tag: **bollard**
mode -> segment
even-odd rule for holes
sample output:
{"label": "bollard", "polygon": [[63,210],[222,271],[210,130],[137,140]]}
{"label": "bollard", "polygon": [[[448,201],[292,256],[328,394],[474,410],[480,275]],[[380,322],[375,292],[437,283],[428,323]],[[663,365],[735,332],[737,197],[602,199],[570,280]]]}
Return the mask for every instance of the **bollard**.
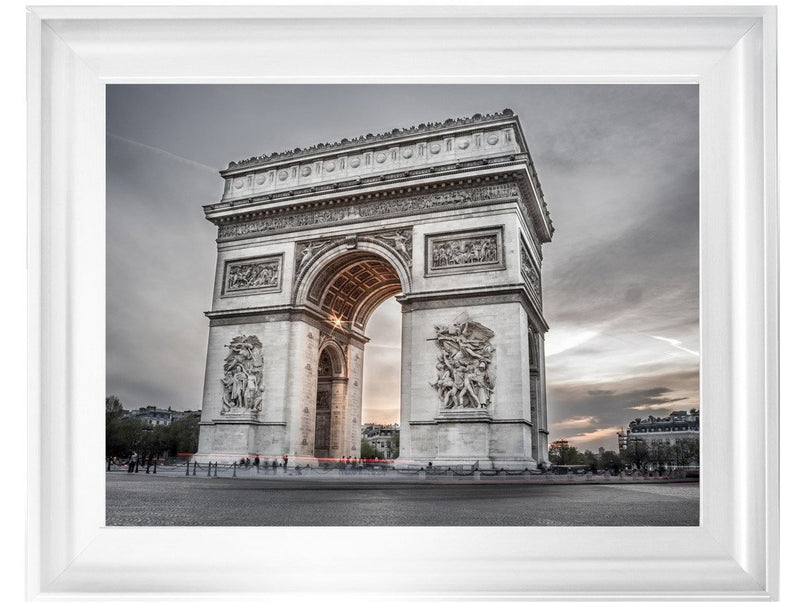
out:
{"label": "bollard", "polygon": [[233,464],[233,477],[237,477],[236,471],[237,465],[237,464],[235,461]]}
{"label": "bollard", "polygon": [[111,469],[111,458],[108,458],[107,461],[107,469],[105,470],[110,471]]}
{"label": "bollard", "polygon": [[418,475],[420,480],[422,480],[426,479],[426,476],[424,468],[420,468]]}
{"label": "bollard", "polygon": [[151,463],[150,460],[147,460],[146,463],[146,474],[150,474]]}
{"label": "bollard", "polygon": [[153,465],[153,474],[156,474],[157,472],[157,470],[158,458],[157,458]]}
{"label": "bollard", "polygon": [[219,476],[217,474],[218,464],[216,461],[214,464],[214,477],[215,477]]}
{"label": "bollard", "polygon": [[195,476],[196,476],[196,472],[198,463],[195,460],[193,463],[193,470],[192,475]]}
{"label": "bollard", "polygon": [[475,481],[479,481],[480,479],[480,471],[477,469],[476,468],[473,472],[473,480]]}
{"label": "bollard", "polygon": [[208,468],[207,477],[210,477],[211,475],[212,463],[210,462],[208,462]]}
{"label": "bollard", "polygon": [[189,472],[190,462],[188,458],[186,465],[186,470],[185,475],[188,476],[189,476]]}

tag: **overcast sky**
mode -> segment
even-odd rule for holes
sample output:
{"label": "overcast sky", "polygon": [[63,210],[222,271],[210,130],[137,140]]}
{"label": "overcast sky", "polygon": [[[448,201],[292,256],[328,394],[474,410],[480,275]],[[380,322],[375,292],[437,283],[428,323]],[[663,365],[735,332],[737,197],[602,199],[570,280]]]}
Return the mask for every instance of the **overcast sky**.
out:
{"label": "overcast sky", "polygon": [[[347,86],[239,86],[107,86],[107,393],[117,395],[128,409],[150,404],[177,409],[197,409],[201,407],[208,323],[203,314],[211,306],[216,252],[216,228],[203,218],[202,206],[220,200],[223,182],[217,172],[233,160],[455,117],[512,109],[518,114],[555,224],[554,242],[544,246],[543,285],[545,315],[549,325],[546,348],[550,440],[564,437],[581,449],[616,448],[616,431],[636,416],[664,415],[673,410],[699,407],[698,240],[698,89],[691,85]],[[398,304],[391,298],[369,321],[364,386],[364,421],[398,422],[400,314]]]}

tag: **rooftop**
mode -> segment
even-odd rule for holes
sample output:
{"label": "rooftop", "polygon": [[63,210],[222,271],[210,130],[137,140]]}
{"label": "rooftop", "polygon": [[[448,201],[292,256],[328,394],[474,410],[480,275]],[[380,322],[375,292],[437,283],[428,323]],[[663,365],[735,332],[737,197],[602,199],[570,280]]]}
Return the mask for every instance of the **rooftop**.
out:
{"label": "rooftop", "polygon": [[241,168],[265,165],[284,160],[301,158],[324,152],[345,150],[366,144],[418,134],[426,134],[449,128],[464,125],[473,125],[516,116],[511,109],[507,108],[500,112],[485,115],[478,113],[470,117],[448,119],[442,122],[429,122],[405,128],[395,128],[389,131],[377,134],[370,133],[349,139],[345,138],[338,142],[319,143],[313,146],[273,153],[269,155],[265,154],[231,162],[226,169],[220,172],[224,175],[230,171]]}

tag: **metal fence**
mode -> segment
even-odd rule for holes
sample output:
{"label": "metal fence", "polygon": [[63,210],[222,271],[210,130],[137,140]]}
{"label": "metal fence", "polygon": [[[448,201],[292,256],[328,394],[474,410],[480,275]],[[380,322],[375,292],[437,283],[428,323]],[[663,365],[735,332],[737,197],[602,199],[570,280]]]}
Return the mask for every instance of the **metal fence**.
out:
{"label": "metal fence", "polygon": [[326,478],[389,478],[413,480],[475,480],[540,481],[554,483],[589,482],[609,482],[677,480],[694,481],[698,479],[698,468],[682,468],[666,471],[633,470],[616,473],[608,471],[597,472],[593,471],[558,473],[548,470],[515,470],[502,468],[480,469],[477,465],[449,467],[396,467],[392,465],[367,463],[349,464],[298,465],[292,466],[266,464],[245,464],[236,461],[224,463],[214,462],[200,462],[187,459],[159,459],[147,458],[132,464],[126,461],[107,459],[106,472],[126,472],[191,477],[266,478],[279,477]]}

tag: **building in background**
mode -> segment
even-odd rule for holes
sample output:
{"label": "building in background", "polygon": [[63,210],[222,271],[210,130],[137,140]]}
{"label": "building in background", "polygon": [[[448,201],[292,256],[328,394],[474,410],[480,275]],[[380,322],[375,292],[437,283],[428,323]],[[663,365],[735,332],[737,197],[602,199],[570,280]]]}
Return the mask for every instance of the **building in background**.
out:
{"label": "building in background", "polygon": [[681,439],[692,439],[699,440],[700,429],[699,412],[696,408],[688,412],[683,410],[670,413],[669,417],[661,418],[650,416],[646,419],[638,418],[630,422],[626,434],[626,445],[628,439],[638,438],[648,444],[654,441],[662,442],[668,445],[676,444]]}
{"label": "building in background", "polygon": [[170,406],[166,409],[161,409],[150,405],[136,410],[127,411],[123,418],[137,418],[152,426],[167,425],[179,420],[192,417],[200,420],[201,410],[193,410],[178,411],[172,410]]}
{"label": "building in background", "polygon": [[374,456],[378,458],[385,459],[394,458],[398,452],[399,434],[399,425],[381,425],[368,423],[362,426],[362,437],[375,452]]}
{"label": "building in background", "polygon": [[628,428],[618,433],[618,443],[621,455],[641,466],[645,461],[661,466],[671,463],[682,465],[697,464],[699,460],[700,414],[696,408],[688,412],[683,410],[672,412],[668,417],[658,418],[650,415],[647,419],[637,418],[629,423]]}

